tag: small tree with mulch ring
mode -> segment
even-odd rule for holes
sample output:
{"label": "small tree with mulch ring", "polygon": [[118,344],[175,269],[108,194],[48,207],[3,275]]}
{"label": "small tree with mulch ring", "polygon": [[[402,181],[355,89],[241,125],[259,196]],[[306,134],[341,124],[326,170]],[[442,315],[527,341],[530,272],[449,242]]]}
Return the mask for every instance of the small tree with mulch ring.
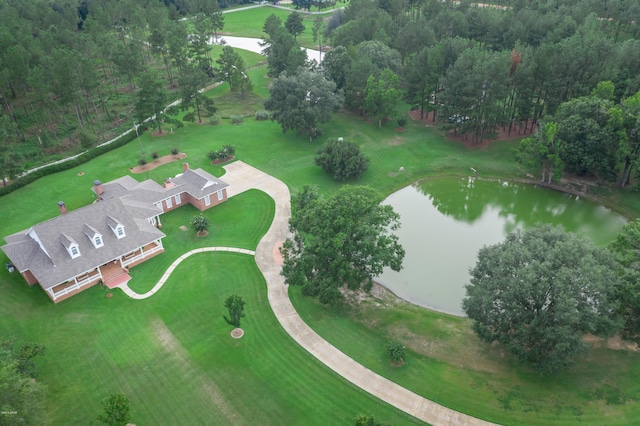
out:
{"label": "small tree with mulch ring", "polygon": [[104,413],[97,416],[97,420],[108,425],[125,425],[130,424],[131,420],[130,407],[129,401],[125,394],[121,392],[117,393],[113,393],[106,399],[103,402]]}
{"label": "small tree with mulch ring", "polygon": [[198,236],[204,236],[208,235],[208,231],[209,223],[207,219],[204,216],[201,215],[194,217],[190,223],[191,227],[195,230]]}
{"label": "small tree with mulch ring", "polygon": [[244,307],[245,303],[242,298],[242,297],[236,294],[228,296],[225,302],[225,306],[228,310],[229,314],[229,317],[223,316],[226,322],[236,328],[240,328],[240,320],[245,316],[244,312]]}
{"label": "small tree with mulch ring", "polygon": [[404,364],[406,353],[406,347],[397,341],[388,342],[386,350],[387,354],[392,365],[396,366],[400,366]]}

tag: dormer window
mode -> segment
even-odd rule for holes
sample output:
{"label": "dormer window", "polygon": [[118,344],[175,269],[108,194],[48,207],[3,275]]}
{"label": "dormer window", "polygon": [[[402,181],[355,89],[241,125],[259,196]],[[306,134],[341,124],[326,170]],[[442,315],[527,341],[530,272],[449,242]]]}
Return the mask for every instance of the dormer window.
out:
{"label": "dormer window", "polygon": [[60,237],[60,241],[68,252],[71,258],[74,259],[80,256],[79,246],[75,240],[69,236],[63,233]]}
{"label": "dormer window", "polygon": [[93,244],[95,248],[99,248],[103,246],[104,244],[102,236],[97,230],[97,229],[89,225],[85,224],[84,231],[86,236],[90,239]]}
{"label": "dormer window", "polygon": [[126,236],[124,226],[122,223],[110,216],[107,216],[107,222],[109,226],[112,230],[117,238],[120,239]]}

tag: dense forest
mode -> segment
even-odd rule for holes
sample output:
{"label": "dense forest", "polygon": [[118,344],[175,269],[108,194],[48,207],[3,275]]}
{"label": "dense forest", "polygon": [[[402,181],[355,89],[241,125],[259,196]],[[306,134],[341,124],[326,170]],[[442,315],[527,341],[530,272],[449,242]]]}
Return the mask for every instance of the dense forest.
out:
{"label": "dense forest", "polygon": [[[499,127],[515,135],[531,133],[536,123],[559,112],[562,104],[591,94],[602,80],[613,83],[610,104],[624,110],[625,102],[640,90],[640,4],[634,1],[614,0],[498,0],[482,6],[468,0],[354,0],[344,9],[325,16],[313,35],[330,47],[321,69],[344,93],[346,107],[367,112],[367,83],[394,76],[403,100],[414,109],[465,135],[472,143],[492,136]],[[4,175],[14,176],[28,165],[91,146],[131,126],[136,117],[136,92],[143,91],[173,90],[177,97],[186,98],[215,79],[216,71],[207,43],[211,35],[225,28],[221,10],[234,2],[198,0],[124,0],[40,1],[20,2],[4,0],[0,3],[0,83],[2,148],[0,162]],[[633,135],[634,130],[620,123],[615,133]],[[270,76],[277,76],[272,66],[276,58],[270,57]],[[307,3],[295,2],[297,8],[308,9]],[[285,60],[278,72],[287,70]],[[277,45],[279,39],[266,37]],[[188,23],[181,16],[193,17]],[[315,33],[322,27],[322,37]]]}
{"label": "dense forest", "polygon": [[[210,82],[213,75],[208,39],[224,26],[218,3],[198,0],[173,2],[124,0],[116,1],[48,2],[42,1],[17,2],[5,0],[0,3],[0,97],[2,108],[0,112],[0,132],[2,143],[0,166],[4,176],[14,177],[26,167],[90,147],[122,132],[143,119],[142,112],[156,113],[156,105],[136,105],[136,95],[139,90],[159,94],[156,99],[168,99],[164,94],[167,90],[176,92],[174,98],[189,97]],[[193,17],[189,26],[178,18],[187,14]]]}
{"label": "dense forest", "polygon": [[[380,8],[371,8],[369,0],[353,0],[342,16],[334,15],[328,26],[335,51],[327,55],[326,66],[345,89],[349,105],[359,107],[358,93],[362,93],[367,76],[388,67],[404,80],[406,101],[425,110],[434,109],[438,112],[468,118],[461,124],[472,136],[479,137],[497,125],[523,124],[522,129],[543,115],[555,113],[561,103],[590,93],[599,81],[610,80],[615,84],[615,95],[619,100],[640,90],[640,42],[634,38],[639,33],[634,16],[640,18],[640,5],[634,2],[590,1],[525,1],[497,2],[504,7],[475,7],[469,2],[448,2],[432,1],[407,3],[379,1]],[[342,64],[346,61],[350,63],[347,72]],[[348,50],[353,45],[355,52]]]}

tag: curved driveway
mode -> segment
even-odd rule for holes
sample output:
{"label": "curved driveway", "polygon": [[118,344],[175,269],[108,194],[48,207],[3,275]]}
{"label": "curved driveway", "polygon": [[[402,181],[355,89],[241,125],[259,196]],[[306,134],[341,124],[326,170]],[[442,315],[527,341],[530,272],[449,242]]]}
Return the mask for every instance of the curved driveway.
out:
{"label": "curved driveway", "polygon": [[[268,299],[276,317],[287,333],[302,347],[335,372],[362,389],[393,406],[417,418],[433,425],[459,426],[464,425],[493,425],[488,422],[466,415],[442,406],[398,385],[374,372],[352,359],[325,340],[308,326],[299,316],[288,297],[287,287],[280,273],[281,268],[274,258],[273,254],[274,248],[288,236],[288,220],[291,214],[290,195],[288,188],[284,183],[265,173],[241,161],[237,161],[224,167],[227,173],[222,177],[229,185],[227,190],[229,198],[252,188],[261,190],[274,199],[276,205],[274,219],[269,229],[259,243],[255,252],[255,260],[265,278],[268,289]],[[192,250],[177,259],[168,269],[153,289],[143,295],[136,294],[125,285],[121,287],[129,296],[136,298],[149,297],[160,288],[176,266],[185,258],[197,252],[220,250],[241,252],[247,254],[253,254],[250,250],[216,247]]]}
{"label": "curved driveway", "polygon": [[288,188],[284,183],[261,171],[239,160],[224,167],[227,173],[222,177],[228,184],[229,197],[251,188],[255,188],[265,192],[274,199],[276,206],[274,219],[269,229],[258,245],[255,256],[257,265],[264,275],[267,283],[269,302],[278,320],[287,333],[300,345],[332,370],[357,386],[384,401],[417,418],[434,425],[490,425],[491,423],[451,410],[424,398],[379,375],[353,360],[326,341],[308,326],[299,316],[288,297],[287,288],[280,273],[280,267],[274,259],[272,254],[275,246],[288,236],[288,220],[291,214],[290,195]]}

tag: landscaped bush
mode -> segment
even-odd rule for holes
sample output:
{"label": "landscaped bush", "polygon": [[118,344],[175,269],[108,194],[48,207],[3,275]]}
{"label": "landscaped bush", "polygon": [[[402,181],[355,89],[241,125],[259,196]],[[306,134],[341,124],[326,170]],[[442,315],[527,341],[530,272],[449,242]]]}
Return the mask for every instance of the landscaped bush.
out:
{"label": "landscaped bush", "polygon": [[209,118],[209,124],[214,125],[218,125],[221,121],[221,117],[218,115],[214,115]]}
{"label": "landscaped bush", "polygon": [[342,181],[351,178],[358,178],[368,169],[369,159],[362,154],[358,146],[354,143],[350,142],[346,142],[340,139],[329,139],[326,145],[317,152],[314,160],[316,165],[321,166],[324,171],[332,175],[335,180]]}
{"label": "landscaped bush", "polygon": [[207,154],[208,157],[211,161],[224,160],[235,155],[235,147],[232,145],[224,145],[220,150],[212,151]]}
{"label": "landscaped bush", "polygon": [[267,111],[261,110],[263,111],[257,111],[255,114],[255,119],[259,121],[269,120],[269,114]]}
{"label": "landscaped bush", "polygon": [[406,350],[405,346],[398,342],[394,341],[387,344],[386,352],[389,358],[390,362],[394,365],[398,366],[403,364],[405,359],[406,354]]}
{"label": "landscaped bush", "polygon": [[154,160],[158,159],[159,155],[158,155],[157,151],[153,151],[152,153],[152,157]]}
{"label": "landscaped bush", "polygon": [[146,159],[145,158],[141,158],[138,162],[139,165],[142,166],[146,165],[147,163]]}
{"label": "landscaped bush", "polygon": [[401,116],[397,118],[397,123],[399,127],[403,127],[405,126],[407,122],[407,118],[403,116]]}
{"label": "landscaped bush", "polygon": [[173,148],[171,151],[171,154],[175,156],[179,154],[179,150],[177,148]]}
{"label": "landscaped bush", "polygon": [[237,125],[243,123],[244,119],[244,117],[239,115],[234,115],[232,116],[231,117],[231,123],[235,125]]}
{"label": "landscaped bush", "polygon": [[202,236],[207,232],[209,225],[209,223],[207,219],[201,213],[200,215],[193,218],[190,223],[191,227],[195,230],[198,236]]}

